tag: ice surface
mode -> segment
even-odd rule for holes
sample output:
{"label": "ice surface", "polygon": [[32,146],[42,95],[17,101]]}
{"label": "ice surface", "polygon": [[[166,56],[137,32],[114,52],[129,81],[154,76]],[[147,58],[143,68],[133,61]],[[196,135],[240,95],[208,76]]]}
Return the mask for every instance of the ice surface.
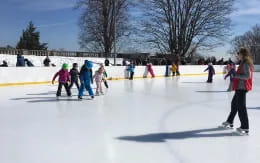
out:
{"label": "ice surface", "polygon": [[[171,78],[143,79],[131,81],[109,81],[110,87],[105,96],[96,96],[94,100],[87,100],[88,96],[84,96],[85,100],[77,101],[77,90],[73,89],[74,96],[71,98],[63,97],[57,102],[55,94],[58,85],[40,86],[10,87],[0,87],[0,163],[7,163],[259,163],[260,159],[260,103],[259,98],[260,84],[260,73],[255,74],[254,90],[247,95],[247,102],[250,124],[250,136],[239,137],[233,130],[225,130],[217,128],[227,118],[233,93],[225,92],[228,86],[228,81],[224,81],[222,75],[216,76],[213,84],[205,83],[207,77],[189,77]],[[240,125],[237,117],[235,123],[235,128]]]}

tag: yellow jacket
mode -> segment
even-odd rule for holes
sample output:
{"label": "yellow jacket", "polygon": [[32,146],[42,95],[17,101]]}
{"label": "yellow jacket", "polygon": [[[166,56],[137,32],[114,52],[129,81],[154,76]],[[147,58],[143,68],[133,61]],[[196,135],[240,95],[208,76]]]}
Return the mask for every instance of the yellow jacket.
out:
{"label": "yellow jacket", "polygon": [[177,66],[174,64],[173,64],[170,69],[171,69],[172,72],[176,72],[177,70]]}

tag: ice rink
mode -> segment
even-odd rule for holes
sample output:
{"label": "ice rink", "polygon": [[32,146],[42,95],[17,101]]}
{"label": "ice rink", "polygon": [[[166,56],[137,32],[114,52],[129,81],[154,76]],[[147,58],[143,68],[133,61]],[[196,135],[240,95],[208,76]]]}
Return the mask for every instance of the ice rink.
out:
{"label": "ice rink", "polygon": [[[0,87],[0,163],[260,163],[260,157],[260,73],[255,73],[254,90],[247,95],[247,102],[250,124],[250,136],[239,136],[232,130],[225,130],[217,127],[227,118],[233,93],[225,92],[228,86],[228,81],[223,81],[223,75],[216,76],[213,84],[205,83],[207,76],[195,77],[165,78],[148,79],[109,81],[110,87],[104,96],[98,96],[93,100],[87,100],[91,97],[85,96],[83,101],[77,101],[77,90],[73,89],[74,96],[71,98],[63,97],[58,102],[55,96],[57,85],[45,85],[17,87]],[[235,123],[235,127],[241,127],[237,117]]]}

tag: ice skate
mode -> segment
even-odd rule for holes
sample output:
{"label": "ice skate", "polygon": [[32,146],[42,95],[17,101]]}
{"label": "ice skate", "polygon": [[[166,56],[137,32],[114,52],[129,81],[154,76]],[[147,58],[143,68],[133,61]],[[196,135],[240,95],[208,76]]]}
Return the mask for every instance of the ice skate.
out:
{"label": "ice skate", "polygon": [[78,96],[78,99],[81,100],[83,99],[82,96]]}
{"label": "ice skate", "polygon": [[233,124],[232,124],[228,122],[224,122],[219,126],[220,128],[233,129]]}
{"label": "ice skate", "polygon": [[236,131],[239,135],[244,136],[248,136],[249,134],[249,130],[247,129],[237,128]]}

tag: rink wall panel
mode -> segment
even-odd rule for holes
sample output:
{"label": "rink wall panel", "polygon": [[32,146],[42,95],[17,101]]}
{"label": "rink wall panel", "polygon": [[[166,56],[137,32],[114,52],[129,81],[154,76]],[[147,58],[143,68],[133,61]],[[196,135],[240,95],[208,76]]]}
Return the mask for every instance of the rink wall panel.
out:
{"label": "rink wall panel", "polygon": [[255,72],[260,72],[260,65],[255,65],[255,66],[254,69],[255,67]]}
{"label": "rink wall panel", "polygon": [[[86,59],[90,60],[97,63],[104,63],[105,59],[105,58],[86,57],[69,57],[53,56],[49,56],[50,60],[51,60],[51,64],[55,64],[58,68],[59,67],[64,63],[71,65],[74,63],[78,63],[78,65],[82,65]],[[15,55],[0,54],[0,63],[1,65],[3,60],[4,60],[8,63],[9,67],[15,67],[16,65],[17,60],[17,56]],[[35,67],[43,67],[43,60],[47,57],[45,56],[40,56],[26,55],[22,55],[33,63]],[[117,64],[121,64],[123,60],[122,58],[117,58],[116,61]],[[114,63],[114,59],[113,58],[109,58],[107,59],[111,62],[109,63]]]}
{"label": "rink wall panel", "polygon": [[[54,67],[0,67],[0,86],[22,85],[33,84],[50,84],[51,81],[53,76],[59,69],[60,68]],[[124,79],[128,77],[128,72],[124,66],[120,66],[114,67],[110,66],[112,67],[106,67],[106,70],[108,74],[108,79],[111,80],[119,80]],[[180,72],[182,76],[206,75],[208,74],[203,72],[207,67],[208,66],[206,66],[180,66]],[[165,75],[166,70],[166,66],[153,66],[154,72],[157,78],[158,77],[164,77]],[[136,66],[135,71],[135,78],[143,78],[143,76],[146,70],[146,66]],[[224,69],[224,66],[215,66],[215,69],[218,74],[222,74]],[[98,65],[94,66],[93,71],[95,71],[98,69]],[[150,75],[147,76],[150,77]]]}

